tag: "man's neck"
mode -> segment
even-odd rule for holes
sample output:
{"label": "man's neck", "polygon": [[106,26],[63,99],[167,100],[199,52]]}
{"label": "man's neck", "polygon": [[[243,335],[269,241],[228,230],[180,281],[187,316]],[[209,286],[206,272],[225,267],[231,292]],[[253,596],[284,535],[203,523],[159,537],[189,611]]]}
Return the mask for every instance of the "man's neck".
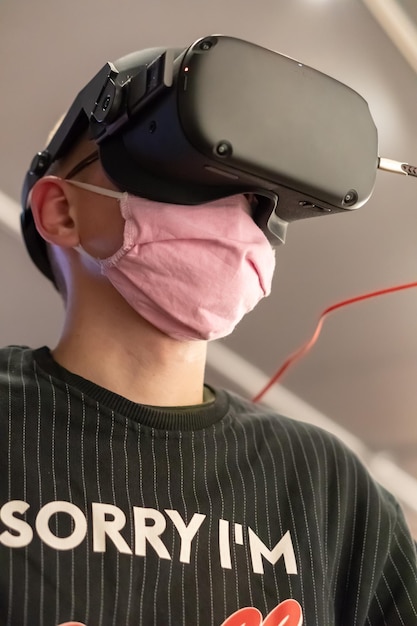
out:
{"label": "man's neck", "polygon": [[55,360],[68,370],[134,402],[157,406],[185,406],[203,403],[203,392],[206,351],[206,341],[192,341],[180,342],[166,336],[142,318],[122,300],[117,300],[109,306],[101,306],[98,311],[90,306],[82,307],[68,307],[66,321],[62,335],[53,353]]}

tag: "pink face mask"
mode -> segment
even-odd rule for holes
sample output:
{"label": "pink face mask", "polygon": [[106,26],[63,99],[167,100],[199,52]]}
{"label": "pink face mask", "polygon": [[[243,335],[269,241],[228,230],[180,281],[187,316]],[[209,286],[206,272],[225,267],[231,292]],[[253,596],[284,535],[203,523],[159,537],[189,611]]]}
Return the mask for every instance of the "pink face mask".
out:
{"label": "pink face mask", "polygon": [[229,335],[241,319],[264,297],[269,295],[275,264],[275,255],[268,241],[248,213],[249,207],[245,196],[235,196],[195,207],[154,202],[125,193],[116,192],[77,181],[67,182],[103,195],[120,199],[121,212],[125,222],[123,246],[107,259],[95,259],[102,272],[136,312],[164,333],[178,340],[211,340]]}

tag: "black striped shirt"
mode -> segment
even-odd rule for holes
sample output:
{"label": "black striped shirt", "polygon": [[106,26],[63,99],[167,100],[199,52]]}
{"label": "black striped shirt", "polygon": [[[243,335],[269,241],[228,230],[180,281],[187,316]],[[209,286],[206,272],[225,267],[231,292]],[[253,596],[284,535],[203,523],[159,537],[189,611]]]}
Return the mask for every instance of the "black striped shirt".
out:
{"label": "black striped shirt", "polygon": [[0,350],[0,624],[18,626],[53,626],[73,619],[92,626],[156,625],[161,626],[261,626],[290,626],[417,625],[417,571],[415,547],[399,507],[392,496],[375,483],[355,456],[333,436],[308,424],[289,420],[225,391],[217,389],[214,402],[194,407],[163,409],[135,404],[63,369],[53,361],[48,350],[11,347]]}

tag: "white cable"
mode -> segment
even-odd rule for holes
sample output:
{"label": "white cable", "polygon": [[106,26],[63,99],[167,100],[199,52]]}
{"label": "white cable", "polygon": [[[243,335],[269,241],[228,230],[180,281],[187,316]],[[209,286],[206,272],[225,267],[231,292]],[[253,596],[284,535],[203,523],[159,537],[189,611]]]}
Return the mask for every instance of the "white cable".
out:
{"label": "white cable", "polygon": [[381,157],[378,157],[378,168],[389,172],[401,174],[403,175],[417,177],[417,167],[409,164],[394,160]]}
{"label": "white cable", "polygon": [[378,168],[385,171],[402,174],[403,175],[407,175],[407,174],[402,167],[403,164],[401,162],[390,159],[380,157],[378,161]]}

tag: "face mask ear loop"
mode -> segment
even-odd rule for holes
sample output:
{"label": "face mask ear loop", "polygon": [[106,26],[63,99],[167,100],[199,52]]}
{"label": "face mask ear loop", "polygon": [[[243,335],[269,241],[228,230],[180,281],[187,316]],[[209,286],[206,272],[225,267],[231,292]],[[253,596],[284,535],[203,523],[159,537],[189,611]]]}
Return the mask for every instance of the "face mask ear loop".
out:
{"label": "face mask ear loop", "polygon": [[90,191],[99,195],[105,196],[113,198],[120,200],[126,196],[126,192],[121,192],[104,188],[88,183],[84,183],[79,181],[69,180],[65,179],[68,183],[77,187]]}
{"label": "face mask ear loop", "polygon": [[[103,196],[114,198],[120,201],[128,196],[128,192],[120,192],[97,186],[89,183],[85,183],[78,181],[62,179],[72,185]],[[103,270],[103,264],[105,260],[93,257],[83,248],[81,242],[72,248],[85,258],[99,265]],[[124,253],[123,248],[114,255],[111,256],[109,260],[122,252]]]}

